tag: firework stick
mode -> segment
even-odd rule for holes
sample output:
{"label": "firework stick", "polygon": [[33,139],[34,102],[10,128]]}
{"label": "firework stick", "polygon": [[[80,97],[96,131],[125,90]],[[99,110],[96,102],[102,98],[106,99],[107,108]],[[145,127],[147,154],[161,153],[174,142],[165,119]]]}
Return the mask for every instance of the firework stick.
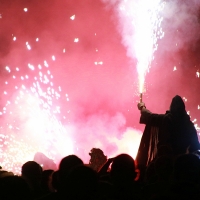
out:
{"label": "firework stick", "polygon": [[142,103],[142,101],[143,93],[140,93],[140,103]]}

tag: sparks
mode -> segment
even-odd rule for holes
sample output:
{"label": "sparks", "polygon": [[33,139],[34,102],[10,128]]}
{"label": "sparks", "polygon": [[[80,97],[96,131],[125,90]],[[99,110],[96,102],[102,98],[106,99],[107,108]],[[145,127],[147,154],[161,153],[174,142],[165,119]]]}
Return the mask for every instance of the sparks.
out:
{"label": "sparks", "polygon": [[55,62],[55,58],[56,59],[54,55],[52,57],[53,62],[54,60]]}
{"label": "sparks", "polygon": [[75,19],[75,15],[74,15],[69,18],[72,20],[74,20]]}
{"label": "sparks", "polygon": [[200,78],[200,74],[199,69],[196,73],[196,77],[199,78]]}
{"label": "sparks", "polygon": [[79,38],[75,38],[74,41],[76,43],[80,42],[79,41]]}
{"label": "sparks", "polygon": [[31,50],[31,47],[29,43],[27,42],[26,41],[26,46],[28,50]]}
{"label": "sparks", "polygon": [[136,57],[137,61],[137,68],[139,80],[139,91],[141,94],[144,90],[145,75],[148,70],[153,59],[153,53],[158,49],[157,40],[164,37],[164,33],[161,27],[162,18],[160,15],[160,13],[164,7],[164,3],[161,3],[161,0],[155,0],[151,1],[141,0],[134,1],[126,0],[119,4],[118,8],[120,15],[119,17],[121,21],[123,29],[122,32],[123,41],[124,45],[128,47],[128,55],[132,58]]}

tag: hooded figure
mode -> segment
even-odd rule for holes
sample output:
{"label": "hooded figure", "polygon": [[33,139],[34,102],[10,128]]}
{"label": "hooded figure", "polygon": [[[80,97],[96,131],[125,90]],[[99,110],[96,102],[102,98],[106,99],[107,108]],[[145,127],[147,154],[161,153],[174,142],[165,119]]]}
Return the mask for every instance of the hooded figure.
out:
{"label": "hooded figure", "polygon": [[181,154],[192,153],[200,149],[200,145],[198,139],[197,132],[195,128],[193,123],[191,122],[190,118],[185,109],[185,104],[180,96],[176,95],[172,100],[169,111],[164,114],[156,114],[152,113],[148,110],[146,108],[144,103],[138,103],[138,108],[141,112],[140,123],[146,125],[141,140],[136,159],[138,167],[146,167],[150,162],[156,158],[159,147],[164,146],[168,146],[171,150],[173,156],[177,156]]}

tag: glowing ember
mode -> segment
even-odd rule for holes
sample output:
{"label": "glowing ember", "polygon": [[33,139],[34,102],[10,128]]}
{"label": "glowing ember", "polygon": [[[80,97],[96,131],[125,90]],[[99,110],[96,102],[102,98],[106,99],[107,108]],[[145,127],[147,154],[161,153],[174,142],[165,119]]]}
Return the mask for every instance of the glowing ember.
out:
{"label": "glowing ember", "polygon": [[72,20],[74,20],[75,19],[75,15],[74,15],[69,18]]}
{"label": "glowing ember", "polygon": [[79,42],[79,38],[75,38],[74,41],[75,43]]}
{"label": "glowing ember", "polygon": [[199,69],[196,73],[197,79],[198,77],[199,79],[200,75]]}
{"label": "glowing ember", "polygon": [[183,97],[183,99],[186,103],[187,102],[187,98],[185,97]]}
{"label": "glowing ember", "polygon": [[30,50],[31,50],[31,47],[27,41],[26,43],[27,49]]}

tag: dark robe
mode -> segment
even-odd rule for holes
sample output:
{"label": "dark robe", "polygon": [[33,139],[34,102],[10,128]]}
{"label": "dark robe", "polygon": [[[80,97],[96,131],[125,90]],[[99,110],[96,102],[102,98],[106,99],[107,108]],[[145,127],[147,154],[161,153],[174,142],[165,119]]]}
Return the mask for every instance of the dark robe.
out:
{"label": "dark robe", "polygon": [[150,162],[156,158],[158,149],[161,146],[166,145],[170,147],[174,156],[188,152],[191,153],[200,149],[199,140],[198,142],[197,132],[194,126],[186,112],[181,113],[181,115],[168,111],[164,114],[156,114],[152,113],[146,109],[144,107],[141,112],[140,123],[146,125],[142,136],[137,155],[136,160],[139,167],[147,167]]}

